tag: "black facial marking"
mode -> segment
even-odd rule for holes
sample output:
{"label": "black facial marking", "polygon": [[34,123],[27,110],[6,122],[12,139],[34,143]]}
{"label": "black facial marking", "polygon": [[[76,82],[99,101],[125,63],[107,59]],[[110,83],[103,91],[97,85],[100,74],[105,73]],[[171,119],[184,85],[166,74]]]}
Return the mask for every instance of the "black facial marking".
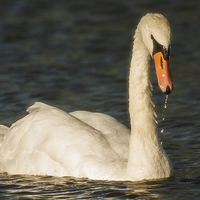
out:
{"label": "black facial marking", "polygon": [[169,44],[168,50],[162,45],[157,42],[153,36],[152,34],[151,36],[152,41],[153,39],[153,55],[157,53],[158,52],[162,52],[163,56],[165,60],[169,60],[170,52],[170,46]]}

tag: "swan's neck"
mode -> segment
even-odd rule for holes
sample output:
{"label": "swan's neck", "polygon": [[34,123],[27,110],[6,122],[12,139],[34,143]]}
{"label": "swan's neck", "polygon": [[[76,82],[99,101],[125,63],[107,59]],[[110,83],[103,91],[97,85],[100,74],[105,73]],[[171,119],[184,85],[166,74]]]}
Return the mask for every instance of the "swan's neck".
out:
{"label": "swan's neck", "polygon": [[163,168],[162,162],[166,162],[166,158],[168,162],[168,159],[164,151],[160,144],[160,142],[156,130],[158,129],[156,128],[155,113],[153,107],[154,106],[151,100],[151,84],[149,79],[150,69],[150,56],[148,51],[146,47],[142,41],[140,35],[138,31],[136,31],[130,70],[129,81],[129,107],[131,126],[131,134],[129,156],[128,164],[127,169],[127,176],[132,179],[139,180],[143,179],[152,178],[151,175],[158,173],[153,170],[161,170],[155,168]]}
{"label": "swan's neck", "polygon": [[[153,105],[151,99],[151,83],[149,79],[150,69],[150,55],[147,49],[142,41],[140,37],[140,35],[136,30],[136,34],[135,37],[132,57],[129,76],[129,109],[131,121],[131,127],[135,129],[134,134],[139,128],[139,130],[143,129],[144,130],[149,130],[150,126],[155,133],[156,123],[155,125]],[[147,131],[143,131],[142,130],[143,134],[147,134],[149,132]],[[140,125],[142,124],[143,126]]]}

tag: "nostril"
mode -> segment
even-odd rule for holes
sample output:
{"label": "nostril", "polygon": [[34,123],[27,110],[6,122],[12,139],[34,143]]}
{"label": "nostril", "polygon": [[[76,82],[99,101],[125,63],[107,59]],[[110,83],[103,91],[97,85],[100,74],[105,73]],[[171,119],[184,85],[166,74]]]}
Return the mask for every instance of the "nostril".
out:
{"label": "nostril", "polygon": [[163,68],[163,58],[161,56],[161,61],[160,59],[161,65],[162,70]]}
{"label": "nostril", "polygon": [[171,93],[171,89],[170,89],[169,85],[166,87],[166,91],[163,93],[167,95]]}

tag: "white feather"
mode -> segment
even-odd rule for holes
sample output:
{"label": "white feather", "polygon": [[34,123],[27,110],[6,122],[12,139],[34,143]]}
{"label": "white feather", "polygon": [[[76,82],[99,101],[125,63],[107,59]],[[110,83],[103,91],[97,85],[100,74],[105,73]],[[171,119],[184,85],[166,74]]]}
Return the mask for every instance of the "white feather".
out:
{"label": "white feather", "polygon": [[169,39],[170,31],[167,20],[161,15],[155,14],[147,14],[140,22],[136,31],[129,77],[129,108],[131,123],[131,131],[112,117],[101,113],[94,113],[83,111],[76,111],[69,114],[57,108],[41,103],[36,103],[27,110],[29,114],[12,125],[9,129],[4,127],[0,128],[2,134],[0,150],[0,172],[6,171],[11,174],[22,174],[45,175],[64,176],[87,177],[92,179],[127,180],[137,180],[163,178],[171,176],[173,171],[170,161],[162,147],[156,131],[156,124],[155,115],[151,98],[151,85],[149,80],[150,58],[152,47],[151,34],[158,38],[159,42],[168,45],[170,41]]}

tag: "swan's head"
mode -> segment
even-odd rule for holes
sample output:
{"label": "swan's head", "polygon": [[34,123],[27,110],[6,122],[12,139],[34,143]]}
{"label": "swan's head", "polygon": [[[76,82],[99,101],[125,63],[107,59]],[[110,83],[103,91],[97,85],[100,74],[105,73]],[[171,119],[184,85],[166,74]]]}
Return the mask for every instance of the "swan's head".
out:
{"label": "swan's head", "polygon": [[170,28],[169,24],[167,20],[163,15],[159,14],[153,14],[149,13],[142,18],[138,26],[139,29],[141,34],[142,40],[147,48],[152,58],[154,59],[158,81],[159,86],[162,92],[166,94],[170,94],[173,89],[174,86],[170,67],[169,63],[170,55]]}

